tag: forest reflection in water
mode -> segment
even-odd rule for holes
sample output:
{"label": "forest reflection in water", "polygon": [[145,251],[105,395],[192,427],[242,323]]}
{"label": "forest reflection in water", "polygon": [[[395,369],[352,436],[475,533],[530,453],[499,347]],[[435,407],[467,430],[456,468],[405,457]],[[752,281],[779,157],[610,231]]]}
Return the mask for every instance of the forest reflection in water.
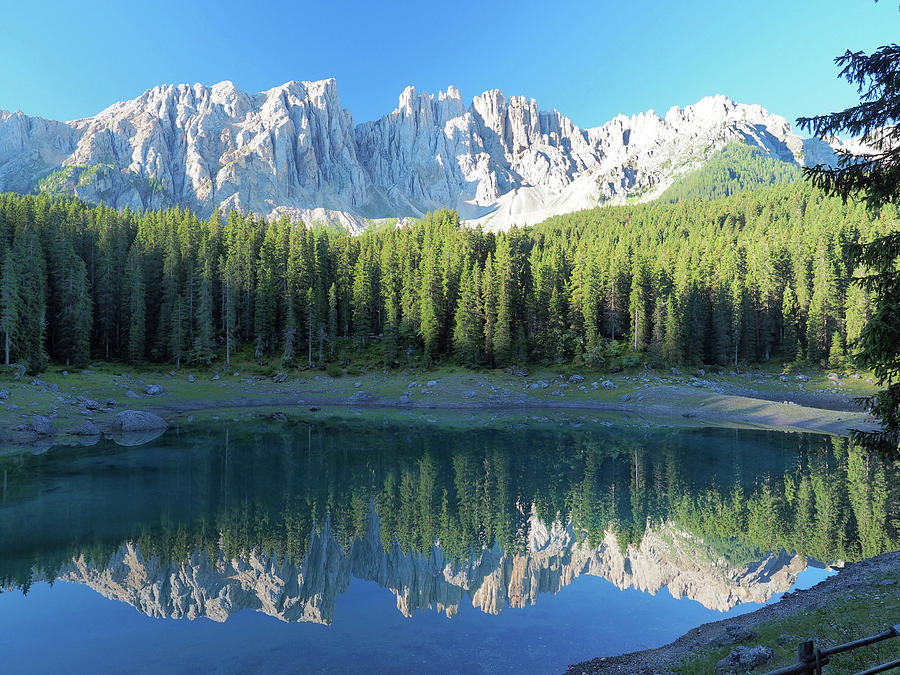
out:
{"label": "forest reflection in water", "polygon": [[105,596],[124,600],[150,616],[226,618],[248,607],[288,621],[333,622],[337,599],[355,578],[374,581],[394,594],[403,615],[430,607],[453,617],[465,603],[490,614],[534,604],[542,594],[558,592],[582,575],[600,576],[617,585],[655,592],[663,588],[723,612],[743,602],[763,602],[792,586],[810,558],[825,563],[859,559],[897,548],[898,466],[842,438],[739,430],[615,430],[602,427],[571,430],[466,431],[334,422],[311,426],[239,423],[167,434],[141,447],[122,448],[107,440],[83,450],[59,449],[7,465],[0,524],[0,580],[7,589],[58,579],[86,584]]}

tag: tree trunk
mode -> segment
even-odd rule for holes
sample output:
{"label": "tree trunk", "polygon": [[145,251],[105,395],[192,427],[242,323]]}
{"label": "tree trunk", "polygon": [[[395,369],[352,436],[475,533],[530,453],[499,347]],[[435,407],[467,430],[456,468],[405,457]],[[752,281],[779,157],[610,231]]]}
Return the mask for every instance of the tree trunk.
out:
{"label": "tree trunk", "polygon": [[634,323],[633,327],[634,335],[634,350],[637,351],[638,347],[638,324],[639,316],[638,311],[639,310],[635,309],[634,316]]}

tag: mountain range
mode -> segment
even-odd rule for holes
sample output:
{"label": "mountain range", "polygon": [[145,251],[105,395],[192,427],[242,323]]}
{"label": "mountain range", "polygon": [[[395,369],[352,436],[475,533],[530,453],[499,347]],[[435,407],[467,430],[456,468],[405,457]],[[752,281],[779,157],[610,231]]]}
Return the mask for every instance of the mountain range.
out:
{"label": "mountain range", "polygon": [[600,127],[581,129],[559,112],[541,110],[535,100],[491,90],[475,97],[467,107],[455,86],[434,95],[408,87],[400,96],[397,109],[379,119],[358,124],[341,104],[335,79],[310,82],[290,82],[258,94],[247,94],[228,81],[212,85],[169,85],[152,88],[133,100],[116,103],[90,118],[61,122],[0,110],[0,192],[67,194],[120,208],[147,209],[181,205],[207,217],[217,208],[330,223],[358,232],[379,219],[414,217],[440,207],[457,208],[464,220],[494,229],[533,224],[550,216],[606,204],[655,199],[679,177],[697,169],[729,143],[740,142],[759,149],[763,156],[798,166],[833,163],[835,155],[829,143],[798,137],[787,120],[757,105],[740,104],[718,94],[684,108],[673,107],[662,117],[651,111],[630,117],[620,115]]}
{"label": "mountain range", "polygon": [[294,562],[257,551],[238,558],[227,557],[221,547],[218,552],[196,551],[184,562],[169,562],[154,555],[144,555],[133,542],[125,542],[105,565],[98,565],[81,555],[57,571],[45,571],[47,581],[58,579],[89,586],[104,596],[126,602],[150,617],[195,618],[203,616],[222,622],[239,610],[254,609],[287,622],[333,623],[337,598],[348,590],[351,577],[372,581],[394,593],[398,610],[406,617],[427,607],[453,618],[465,602],[491,615],[508,608],[535,605],[541,595],[557,593],[584,574],[604,578],[621,589],[632,588],[655,594],[666,587],[675,598],[687,597],[713,610],[726,611],[744,602],[764,603],[775,594],[787,591],[807,565],[806,558],[781,551],[768,553],[740,565],[727,562],[700,539],[667,522],[646,532],[641,542],[623,551],[611,529],[597,546],[577,539],[572,524],[544,524],[532,513],[526,550],[515,552],[503,550],[497,545],[473,553],[468,560],[450,561],[439,546],[424,554],[403,552],[398,545],[384,551],[378,519],[372,510],[366,535],[353,540],[348,549],[338,544],[328,526],[311,535],[310,546],[302,560]]}

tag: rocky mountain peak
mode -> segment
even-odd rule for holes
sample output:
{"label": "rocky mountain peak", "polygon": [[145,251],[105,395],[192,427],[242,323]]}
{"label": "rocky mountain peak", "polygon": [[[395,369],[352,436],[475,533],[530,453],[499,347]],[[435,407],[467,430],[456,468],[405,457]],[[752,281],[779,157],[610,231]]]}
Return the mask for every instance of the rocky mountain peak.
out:
{"label": "rocky mountain peak", "polygon": [[756,105],[743,105],[719,94],[682,108],[673,106],[662,118],[652,111],[629,117],[620,115],[601,127],[582,129],[556,110],[542,110],[534,99],[489,89],[465,104],[456,86],[434,95],[408,86],[399,97],[397,109],[379,119],[357,125],[341,104],[336,80],[293,81],[250,95],[228,80],[212,85],[163,85],[149,89],[133,100],[114,104],[93,117],[59,123],[16,113],[0,113],[0,190],[62,192],[120,207],[157,208],[179,204],[207,216],[214,210],[239,209],[265,215],[285,214],[295,219],[336,221],[356,232],[377,218],[415,216],[442,206],[458,208],[465,219],[495,228],[532,224],[551,215],[629,199],[653,199],[680,174],[694,169],[730,141],[758,146],[769,156],[796,164],[833,161],[833,154],[825,143],[796,136],[787,120]]}

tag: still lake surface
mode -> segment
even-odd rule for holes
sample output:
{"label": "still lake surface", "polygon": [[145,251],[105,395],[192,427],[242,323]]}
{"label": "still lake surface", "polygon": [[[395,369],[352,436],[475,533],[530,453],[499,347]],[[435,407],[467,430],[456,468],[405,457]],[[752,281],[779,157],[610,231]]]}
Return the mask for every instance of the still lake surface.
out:
{"label": "still lake surface", "polygon": [[333,420],[315,423],[240,422],[174,430],[133,448],[105,439],[87,448],[58,447],[39,455],[4,459],[0,519],[0,647],[4,672],[510,672],[561,672],[572,662],[664,644],[701,623],[756,609],[792,589],[810,587],[831,573],[828,563],[859,559],[899,548],[896,517],[900,510],[900,467],[841,438],[742,430],[640,430],[598,427],[466,431]]}

